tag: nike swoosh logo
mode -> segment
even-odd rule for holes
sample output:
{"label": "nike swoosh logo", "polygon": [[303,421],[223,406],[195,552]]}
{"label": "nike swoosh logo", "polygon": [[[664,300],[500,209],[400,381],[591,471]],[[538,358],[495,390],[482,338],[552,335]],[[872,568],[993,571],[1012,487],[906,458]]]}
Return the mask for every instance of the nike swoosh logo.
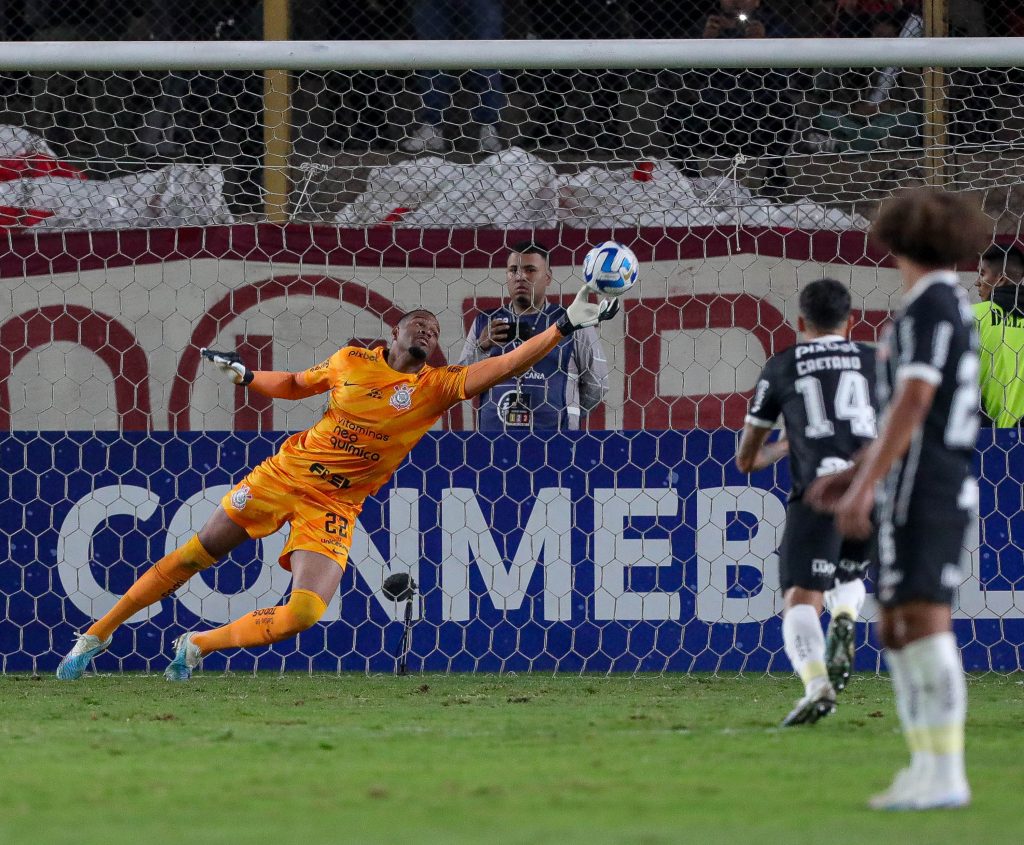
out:
{"label": "nike swoosh logo", "polygon": [[350,382],[346,380],[343,386],[347,387],[352,386],[365,386],[358,383],[356,383]]}

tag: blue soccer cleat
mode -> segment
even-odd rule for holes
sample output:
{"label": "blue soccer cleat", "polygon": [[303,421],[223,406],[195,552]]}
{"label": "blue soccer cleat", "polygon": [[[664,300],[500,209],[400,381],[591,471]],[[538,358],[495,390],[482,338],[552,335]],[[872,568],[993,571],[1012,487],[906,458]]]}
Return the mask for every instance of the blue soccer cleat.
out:
{"label": "blue soccer cleat", "polygon": [[97,637],[87,634],[79,634],[73,648],[61,661],[56,672],[57,679],[65,681],[80,679],[95,657],[107,649],[112,641],[112,637],[102,642]]}
{"label": "blue soccer cleat", "polygon": [[190,679],[193,671],[201,662],[202,654],[198,646],[194,645],[191,640],[194,634],[190,632],[182,635],[174,642],[175,656],[164,672],[164,677],[170,681],[186,681]]}

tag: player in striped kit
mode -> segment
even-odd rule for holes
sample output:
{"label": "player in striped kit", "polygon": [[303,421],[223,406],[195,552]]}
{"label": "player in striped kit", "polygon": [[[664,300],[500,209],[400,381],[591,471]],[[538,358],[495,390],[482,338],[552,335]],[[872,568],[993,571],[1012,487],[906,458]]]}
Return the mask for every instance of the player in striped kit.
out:
{"label": "player in striped kit", "polygon": [[901,302],[878,350],[878,396],[885,413],[878,437],[849,471],[817,480],[807,495],[812,505],[833,512],[838,529],[846,538],[867,538],[877,521],[879,556],[877,595],[882,608],[879,633],[891,675],[898,714],[911,755],[910,765],[897,774],[889,789],[871,799],[870,807],[889,810],[914,810],[965,806],[971,801],[964,760],[966,685],[952,622],[951,606],[955,590],[964,578],[961,563],[969,521],[976,518],[977,486],[971,470],[979,421],[978,342],[973,315],[954,268],[960,262],[974,259],[987,238],[989,225],[983,213],[966,198],[932,188],[918,188],[884,203],[871,231],[874,239],[892,252],[903,281]]}

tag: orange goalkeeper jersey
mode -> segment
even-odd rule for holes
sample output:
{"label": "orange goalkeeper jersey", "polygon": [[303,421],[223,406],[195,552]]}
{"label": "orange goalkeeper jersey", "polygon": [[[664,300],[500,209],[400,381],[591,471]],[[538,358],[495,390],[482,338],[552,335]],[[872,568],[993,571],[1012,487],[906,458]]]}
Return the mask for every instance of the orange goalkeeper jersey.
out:
{"label": "orange goalkeeper jersey", "polygon": [[306,385],[331,394],[325,416],[314,426],[288,438],[269,462],[299,485],[309,486],[336,500],[359,502],[385,484],[409,452],[447,409],[465,398],[466,366],[425,367],[415,374],[397,372],[386,363],[386,348],[346,347],[304,373]]}

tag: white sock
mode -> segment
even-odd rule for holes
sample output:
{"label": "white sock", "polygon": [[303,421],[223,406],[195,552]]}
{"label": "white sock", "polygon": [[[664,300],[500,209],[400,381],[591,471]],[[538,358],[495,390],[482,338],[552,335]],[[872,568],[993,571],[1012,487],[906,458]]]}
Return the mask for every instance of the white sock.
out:
{"label": "white sock", "polygon": [[914,676],[913,667],[907,665],[903,651],[899,650],[885,649],[884,655],[890,674],[894,694],[896,710],[906,742],[911,753],[911,761],[910,768],[916,779],[930,777],[933,764],[933,756],[927,745],[927,740],[921,722],[921,689]]}
{"label": "white sock", "polygon": [[789,608],[785,613],[782,627],[785,652],[795,671],[804,683],[806,693],[815,692],[828,682],[825,660],[825,640],[818,614],[813,606],[806,604],[798,604]]}
{"label": "white sock", "polygon": [[934,758],[934,783],[936,789],[964,789],[967,785],[964,761],[964,730],[967,702],[966,682],[955,637],[952,632],[943,632],[920,639],[902,649],[904,664],[911,666],[921,681],[921,724]]}
{"label": "white sock", "polygon": [[862,579],[858,578],[844,583],[837,583],[835,587],[825,592],[825,607],[833,617],[840,614],[846,614],[855,620],[859,618],[866,598],[866,589]]}

